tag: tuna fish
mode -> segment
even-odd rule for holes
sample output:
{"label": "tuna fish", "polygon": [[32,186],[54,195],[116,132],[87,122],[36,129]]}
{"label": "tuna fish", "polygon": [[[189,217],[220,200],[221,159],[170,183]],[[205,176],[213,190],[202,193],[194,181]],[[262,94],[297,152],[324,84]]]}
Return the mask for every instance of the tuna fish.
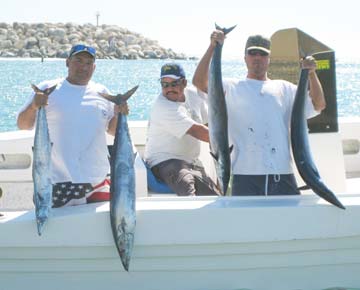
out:
{"label": "tuna fish", "polygon": [[307,93],[308,83],[308,77],[309,69],[303,69],[300,74],[300,78],[293,106],[291,120],[291,142],[294,159],[299,173],[306,184],[310,188],[318,195],[330,203],[344,210],[345,208],[330,189],[322,181],[311,154],[308,137],[308,129],[305,114],[305,101]]}
{"label": "tuna fish", "polygon": [[[214,160],[219,186],[221,191],[225,195],[227,191],[230,178],[230,174],[231,162],[230,158],[231,148],[229,148],[228,131],[228,119],[224,91],[222,83],[221,60],[222,44],[217,43],[211,61],[209,73],[208,87],[209,125],[210,147],[210,153]],[[227,29],[225,28],[221,28],[216,25],[216,29],[223,31],[225,35],[234,29],[235,26]]]}
{"label": "tuna fish", "polygon": [[[32,173],[34,185],[34,194],[33,198],[35,206],[35,211],[38,234],[41,235],[45,224],[49,216],[49,213],[52,206],[52,191],[51,168],[51,153],[52,145],[50,139],[45,109],[43,106],[38,109],[34,140],[33,153],[33,162]],[[41,90],[34,85],[31,86],[36,93],[41,92],[49,96],[57,86]]]}
{"label": "tuna fish", "polygon": [[[119,113],[114,143],[111,156],[111,185],[110,216],[112,231],[115,243],[124,268],[128,272],[134,241],[135,229],[136,223],[135,198],[135,181],[134,158],[134,154],[132,142],[130,136],[126,115]],[[99,93],[103,97],[113,102],[118,105],[124,104],[136,90],[138,85],[123,95],[119,94],[115,96]]]}

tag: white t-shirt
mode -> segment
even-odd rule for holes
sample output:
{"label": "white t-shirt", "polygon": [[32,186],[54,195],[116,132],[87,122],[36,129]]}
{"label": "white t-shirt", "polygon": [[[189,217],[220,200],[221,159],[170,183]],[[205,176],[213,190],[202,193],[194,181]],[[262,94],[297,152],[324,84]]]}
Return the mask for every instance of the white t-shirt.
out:
{"label": "white t-shirt", "polygon": [[[63,182],[84,183],[97,183],[103,181],[109,171],[108,153],[105,133],[109,123],[114,114],[114,105],[100,96],[98,92],[110,93],[103,85],[92,82],[84,86],[74,85],[70,83],[65,79],[58,79],[40,83],[38,87],[44,89],[57,84],[56,88],[49,97],[47,106],[45,107],[49,130],[50,139],[53,144],[52,149],[52,179],[53,183]],[[29,100],[20,111],[21,112],[29,105],[33,98],[34,94],[31,94]]]}
{"label": "white t-shirt", "polygon": [[193,88],[185,88],[185,102],[175,102],[169,100],[161,94],[157,98],[151,110],[148,131],[145,153],[146,162],[152,167],[164,161],[171,159],[177,159],[184,160],[188,162],[193,162],[199,157],[200,151],[200,141],[186,133],[192,125],[198,123],[207,124],[207,106],[205,101],[206,95],[203,93]]}
{"label": "white t-shirt", "polygon": [[[242,80],[224,79],[224,84],[225,96],[228,114],[228,121],[229,143],[234,145],[232,153],[232,174],[260,175],[269,174],[289,174],[293,172],[291,164],[290,141],[289,133],[290,129],[291,113],[297,87],[292,83],[282,80],[274,80],[262,81],[251,79]],[[313,107],[310,97],[308,95],[305,112],[309,118],[317,114]]]}

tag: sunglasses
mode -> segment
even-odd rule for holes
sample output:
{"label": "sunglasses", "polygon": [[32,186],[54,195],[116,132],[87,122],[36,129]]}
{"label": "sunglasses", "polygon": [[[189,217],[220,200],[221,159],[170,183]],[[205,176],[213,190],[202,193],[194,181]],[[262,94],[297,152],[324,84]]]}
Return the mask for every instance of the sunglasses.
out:
{"label": "sunglasses", "polygon": [[95,57],[96,51],[97,50],[93,47],[84,45],[76,45],[73,47],[72,48],[70,52],[70,56],[71,56],[75,53],[79,52],[83,52],[83,51],[87,52],[93,56]]}
{"label": "sunglasses", "polygon": [[266,52],[261,50],[255,49],[254,49],[247,51],[247,54],[251,56],[257,56],[255,55],[266,56],[270,55]]}
{"label": "sunglasses", "polygon": [[160,84],[161,82],[161,87],[164,88],[166,88],[173,87],[173,88],[178,86],[182,83],[182,79],[180,79],[170,82],[165,82],[161,81]]}

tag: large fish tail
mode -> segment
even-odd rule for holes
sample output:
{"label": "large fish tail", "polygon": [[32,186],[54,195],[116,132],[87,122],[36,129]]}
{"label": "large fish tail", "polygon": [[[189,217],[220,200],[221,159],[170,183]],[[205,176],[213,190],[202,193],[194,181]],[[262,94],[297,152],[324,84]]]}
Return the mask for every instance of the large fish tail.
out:
{"label": "large fish tail", "polygon": [[233,27],[227,28],[223,27],[223,28],[218,25],[215,23],[215,26],[217,30],[219,30],[223,31],[225,35],[226,35],[232,31],[236,26],[237,25],[231,26]]}
{"label": "large fish tail", "polygon": [[107,94],[103,93],[99,93],[101,96],[110,101],[118,105],[125,103],[134,93],[138,88],[139,86],[137,85],[125,93],[124,94],[112,95]]}

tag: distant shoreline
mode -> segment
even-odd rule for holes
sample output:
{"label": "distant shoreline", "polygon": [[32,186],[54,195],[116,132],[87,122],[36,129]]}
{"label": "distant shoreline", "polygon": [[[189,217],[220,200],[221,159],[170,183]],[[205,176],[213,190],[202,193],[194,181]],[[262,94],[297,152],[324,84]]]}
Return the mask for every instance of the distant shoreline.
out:
{"label": "distant shoreline", "polygon": [[79,25],[72,23],[21,23],[15,22],[12,24],[0,23],[0,57],[11,58],[15,57],[34,58],[67,58],[70,50],[73,45],[82,43],[97,48],[97,59],[187,59],[188,57],[183,53],[179,53],[175,52],[171,49],[166,49],[159,45],[157,41],[149,39],[137,33],[115,25],[103,25],[97,26],[90,24]]}

